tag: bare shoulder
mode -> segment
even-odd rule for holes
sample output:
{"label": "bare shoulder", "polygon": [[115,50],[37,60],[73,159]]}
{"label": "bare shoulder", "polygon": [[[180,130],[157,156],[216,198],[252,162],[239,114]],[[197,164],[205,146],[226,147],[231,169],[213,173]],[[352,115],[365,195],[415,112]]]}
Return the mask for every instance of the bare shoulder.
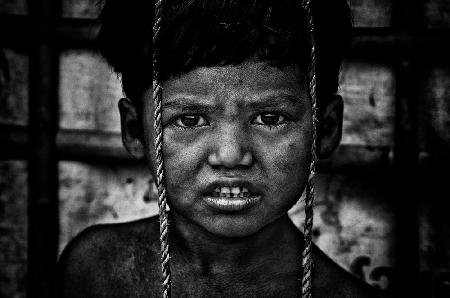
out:
{"label": "bare shoulder", "polygon": [[[60,297],[118,297],[128,291],[130,287],[138,290],[138,283],[149,282],[138,278],[158,280],[158,270],[153,270],[151,264],[158,264],[159,257],[158,242],[159,230],[158,219],[154,217],[147,219],[121,224],[98,225],[87,228],[73,239],[64,250],[58,262],[58,291]],[[142,267],[141,264],[148,264]]]}
{"label": "bare shoulder", "polygon": [[322,252],[319,248],[315,247],[314,254],[314,265],[312,274],[313,282],[313,297],[324,297],[331,298],[335,297],[358,298],[371,298],[380,297],[377,291],[369,285],[350,274],[338,265]]}

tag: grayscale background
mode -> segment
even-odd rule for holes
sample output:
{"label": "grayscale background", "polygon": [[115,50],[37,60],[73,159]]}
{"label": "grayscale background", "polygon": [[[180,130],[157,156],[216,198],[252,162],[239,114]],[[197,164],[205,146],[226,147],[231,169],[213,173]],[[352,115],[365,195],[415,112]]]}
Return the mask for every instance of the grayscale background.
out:
{"label": "grayscale background", "polygon": [[[341,266],[359,278],[383,290],[385,297],[393,297],[393,286],[410,287],[421,297],[450,297],[450,54],[450,0],[399,1],[377,0],[350,0],[355,27],[353,44],[342,68],[339,91],[345,102],[344,131],[341,145],[331,158],[320,163],[315,211],[314,242]],[[145,167],[132,160],[122,147],[117,102],[122,95],[119,81],[94,49],[95,34],[98,30],[96,0],[0,0],[0,47],[6,59],[1,62],[0,83],[0,298],[47,297],[51,287],[51,274],[59,254],[69,240],[86,227],[98,223],[124,222],[157,214],[156,189]],[[303,223],[303,206],[300,201],[289,213],[300,228]]]}

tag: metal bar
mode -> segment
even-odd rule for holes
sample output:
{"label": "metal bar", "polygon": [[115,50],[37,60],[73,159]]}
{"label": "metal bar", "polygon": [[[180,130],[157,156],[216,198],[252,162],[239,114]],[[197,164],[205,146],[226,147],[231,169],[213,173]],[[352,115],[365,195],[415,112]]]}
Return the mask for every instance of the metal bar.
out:
{"label": "metal bar", "polygon": [[28,149],[28,135],[27,128],[23,126],[11,125],[0,125],[0,137],[2,140],[2,146],[0,146],[0,160],[21,159],[27,159]]}
{"label": "metal bar", "polygon": [[319,160],[318,165],[318,171],[321,172],[344,173],[364,173],[385,172],[390,170],[392,166],[391,154],[391,148],[384,146],[373,146],[351,145],[340,145],[330,158],[323,160]]}
{"label": "metal bar", "polygon": [[[99,30],[100,26],[98,21],[94,19],[80,19],[58,18],[34,19],[26,16],[10,15],[1,15],[0,20],[0,35],[2,38],[2,44],[7,46],[22,45],[45,43],[54,44],[62,47],[91,48],[95,47],[95,39]],[[353,33],[352,47],[350,55],[360,55],[366,57],[384,57],[393,57],[398,58],[406,52],[413,51],[420,54],[433,53],[432,59],[446,58],[450,49],[450,28],[428,29],[419,29],[412,31],[400,31],[395,28],[356,28]],[[9,29],[14,27],[14,31]]]}
{"label": "metal bar", "polygon": [[[59,160],[92,161],[110,161],[119,162],[123,161],[129,163],[133,161],[133,159],[123,146],[121,136],[119,133],[97,131],[91,130],[82,130],[60,129],[56,138],[56,152],[55,157]],[[19,125],[10,125],[0,124],[0,137],[3,141],[0,150],[0,160],[15,159],[25,159],[28,153],[29,144],[27,128]]]}
{"label": "metal bar", "polygon": [[[418,177],[419,152],[418,143],[418,89],[420,85],[418,81],[420,70],[417,63],[420,58],[419,49],[411,48],[403,48],[395,65],[396,71],[396,105],[394,163],[395,186],[394,197],[394,206],[396,238],[396,285],[394,285],[395,297],[415,297],[419,290],[419,236],[418,213],[418,195],[420,191]],[[393,25],[398,35],[403,37],[416,36],[424,31],[423,3],[419,0],[397,0],[394,6],[394,16]],[[422,44],[423,40],[414,46],[426,46]]]}
{"label": "metal bar", "polygon": [[[58,253],[59,221],[58,212],[58,162],[56,156],[56,138],[58,127],[58,88],[59,72],[58,68],[59,50],[53,46],[43,42],[30,46],[29,95],[28,150],[28,254],[27,291],[28,297],[46,298],[55,296],[55,284],[56,264]],[[59,15],[61,3],[49,0],[31,1],[28,1],[30,20],[50,19]]]}
{"label": "metal bar", "polygon": [[418,57],[425,57],[430,61],[434,61],[449,60],[450,42],[450,28],[423,29],[419,29],[411,31],[403,31],[393,28],[358,28],[354,30],[351,48],[349,56],[359,56],[365,59],[390,60],[394,59],[398,61],[402,57],[406,54],[410,55],[414,55]]}
{"label": "metal bar", "polygon": [[418,251],[419,247],[418,204],[419,182],[417,178],[418,174],[418,150],[417,95],[418,91],[413,89],[419,84],[414,81],[417,73],[415,68],[410,60],[405,59],[398,64],[396,73],[397,77],[397,91],[396,110],[395,133],[394,166],[395,180],[396,182],[394,195],[396,240],[396,266],[398,275],[396,279],[397,283],[397,296],[402,298],[405,295],[412,298],[417,292],[419,264],[419,256]]}
{"label": "metal bar", "polygon": [[56,154],[57,112],[58,99],[56,94],[57,88],[57,68],[55,64],[57,63],[55,50],[51,46],[43,45],[34,48],[30,56],[30,81],[28,143],[28,190],[28,273],[27,277],[29,297],[52,297],[53,282],[56,266],[59,230],[58,225],[58,174]]}
{"label": "metal bar", "polygon": [[[0,20],[0,36],[2,36],[2,45],[33,44],[40,44],[44,43],[53,44],[65,47],[95,47],[95,38],[99,29],[99,25],[96,20],[86,19],[51,18],[39,19],[26,16],[10,15],[1,15]],[[14,27],[14,31],[9,29]]]}
{"label": "metal bar", "polygon": [[[131,157],[131,156],[123,147],[120,133],[106,132],[91,130],[60,129],[57,135],[57,159],[99,163],[108,162],[131,164],[140,162]],[[390,148],[386,147],[350,145],[341,145],[331,157],[327,159],[319,161],[318,168],[321,172],[359,172],[368,171],[373,172],[390,169],[392,162],[390,156]],[[0,125],[0,139],[4,140],[2,148],[0,146],[0,159],[21,159],[25,157],[28,144],[28,135],[25,127],[16,125]]]}
{"label": "metal bar", "polygon": [[57,139],[58,149],[58,155],[61,160],[75,160],[79,161],[101,163],[113,161],[115,163],[113,164],[124,163],[128,165],[138,163],[125,149],[122,144],[122,139],[120,133],[112,133],[91,131],[69,130],[65,130],[60,132]]}

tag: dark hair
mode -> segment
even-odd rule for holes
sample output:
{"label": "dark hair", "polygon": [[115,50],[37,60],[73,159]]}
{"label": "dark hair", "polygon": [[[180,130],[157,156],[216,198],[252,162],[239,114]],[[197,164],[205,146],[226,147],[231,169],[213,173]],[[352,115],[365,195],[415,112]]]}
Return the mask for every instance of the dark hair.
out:
{"label": "dark hair", "polygon": [[[254,58],[277,66],[296,65],[306,68],[309,62],[310,45],[309,32],[307,32],[305,14],[299,0],[165,0],[164,2],[160,36],[158,65],[161,81],[202,66],[238,64],[248,59]],[[119,0],[106,0],[100,18],[102,25],[98,38],[100,51],[115,72],[122,75],[122,83],[125,94],[132,99],[139,98],[152,83],[152,29],[154,18],[154,0],[150,1],[143,0],[130,2]],[[337,91],[339,72],[343,54],[349,45],[351,27],[349,10],[346,0],[313,0],[313,10],[315,22],[316,41],[318,96],[332,94]]]}

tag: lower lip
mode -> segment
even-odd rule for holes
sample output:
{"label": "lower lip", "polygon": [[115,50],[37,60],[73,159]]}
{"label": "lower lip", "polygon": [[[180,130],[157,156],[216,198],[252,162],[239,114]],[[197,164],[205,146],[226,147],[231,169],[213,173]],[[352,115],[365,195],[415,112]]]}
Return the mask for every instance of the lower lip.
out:
{"label": "lower lip", "polygon": [[204,197],[204,201],[210,206],[217,210],[233,212],[240,211],[250,208],[257,204],[261,200],[261,196],[257,196],[233,198],[227,197],[226,198],[220,197],[215,197],[207,196],[209,197]]}

